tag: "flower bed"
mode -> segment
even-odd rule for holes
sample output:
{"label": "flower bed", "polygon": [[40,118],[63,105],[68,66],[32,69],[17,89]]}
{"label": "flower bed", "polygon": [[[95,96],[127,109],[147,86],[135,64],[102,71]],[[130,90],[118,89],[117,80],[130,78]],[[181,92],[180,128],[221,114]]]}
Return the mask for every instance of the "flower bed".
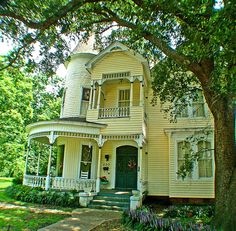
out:
{"label": "flower bed", "polygon": [[189,231],[187,230],[196,231],[202,231],[204,230],[208,231],[212,231],[216,230],[209,225],[199,224],[195,224],[191,222],[182,224],[181,221],[174,220],[170,218],[161,218],[157,216],[154,212],[147,208],[141,208],[136,210],[126,211],[123,214],[123,218],[122,220],[125,225],[135,230],[140,231],[168,231],[172,230],[179,231]]}

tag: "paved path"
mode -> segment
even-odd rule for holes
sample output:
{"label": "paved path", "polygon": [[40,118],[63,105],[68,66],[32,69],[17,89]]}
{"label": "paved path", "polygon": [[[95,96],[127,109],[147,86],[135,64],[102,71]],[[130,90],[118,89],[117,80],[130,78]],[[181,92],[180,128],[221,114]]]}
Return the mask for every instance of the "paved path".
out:
{"label": "paved path", "polygon": [[68,218],[65,219],[46,227],[38,230],[39,231],[88,231],[105,221],[112,219],[117,219],[121,217],[121,212],[108,210],[100,210],[84,208],[80,208],[82,209],[77,209],[72,212],[72,217]]}

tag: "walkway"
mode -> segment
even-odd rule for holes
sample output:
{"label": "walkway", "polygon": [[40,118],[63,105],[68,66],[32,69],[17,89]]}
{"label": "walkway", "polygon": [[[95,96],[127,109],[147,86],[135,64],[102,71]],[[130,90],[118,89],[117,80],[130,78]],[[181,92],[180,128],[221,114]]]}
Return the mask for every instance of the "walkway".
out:
{"label": "walkway", "polygon": [[81,209],[77,209],[72,212],[72,217],[66,219],[46,227],[38,230],[39,231],[88,231],[92,229],[105,221],[112,219],[119,219],[121,216],[121,212],[108,210],[100,210],[85,208],[79,208]]}

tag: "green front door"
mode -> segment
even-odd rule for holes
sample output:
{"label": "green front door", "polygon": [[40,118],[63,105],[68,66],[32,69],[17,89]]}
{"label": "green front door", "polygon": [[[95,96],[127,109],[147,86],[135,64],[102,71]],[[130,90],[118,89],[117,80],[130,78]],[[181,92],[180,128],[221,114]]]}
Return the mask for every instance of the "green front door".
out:
{"label": "green front door", "polygon": [[137,166],[138,162],[137,156],[138,150],[136,147],[128,146],[122,146],[117,148],[116,153],[116,188],[119,189],[137,189]]}

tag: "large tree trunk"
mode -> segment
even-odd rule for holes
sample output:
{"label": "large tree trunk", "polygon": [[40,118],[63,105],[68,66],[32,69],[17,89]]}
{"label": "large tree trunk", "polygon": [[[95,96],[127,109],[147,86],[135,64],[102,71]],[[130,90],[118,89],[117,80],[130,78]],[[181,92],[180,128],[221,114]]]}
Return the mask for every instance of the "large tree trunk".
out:
{"label": "large tree trunk", "polygon": [[215,207],[215,226],[221,230],[227,231],[231,231],[236,230],[236,162],[235,139],[235,130],[234,113],[234,109],[232,99],[223,99],[221,98],[218,102],[214,102],[215,107],[211,105],[211,110],[213,114],[214,118],[215,150],[215,195],[216,202]]}

